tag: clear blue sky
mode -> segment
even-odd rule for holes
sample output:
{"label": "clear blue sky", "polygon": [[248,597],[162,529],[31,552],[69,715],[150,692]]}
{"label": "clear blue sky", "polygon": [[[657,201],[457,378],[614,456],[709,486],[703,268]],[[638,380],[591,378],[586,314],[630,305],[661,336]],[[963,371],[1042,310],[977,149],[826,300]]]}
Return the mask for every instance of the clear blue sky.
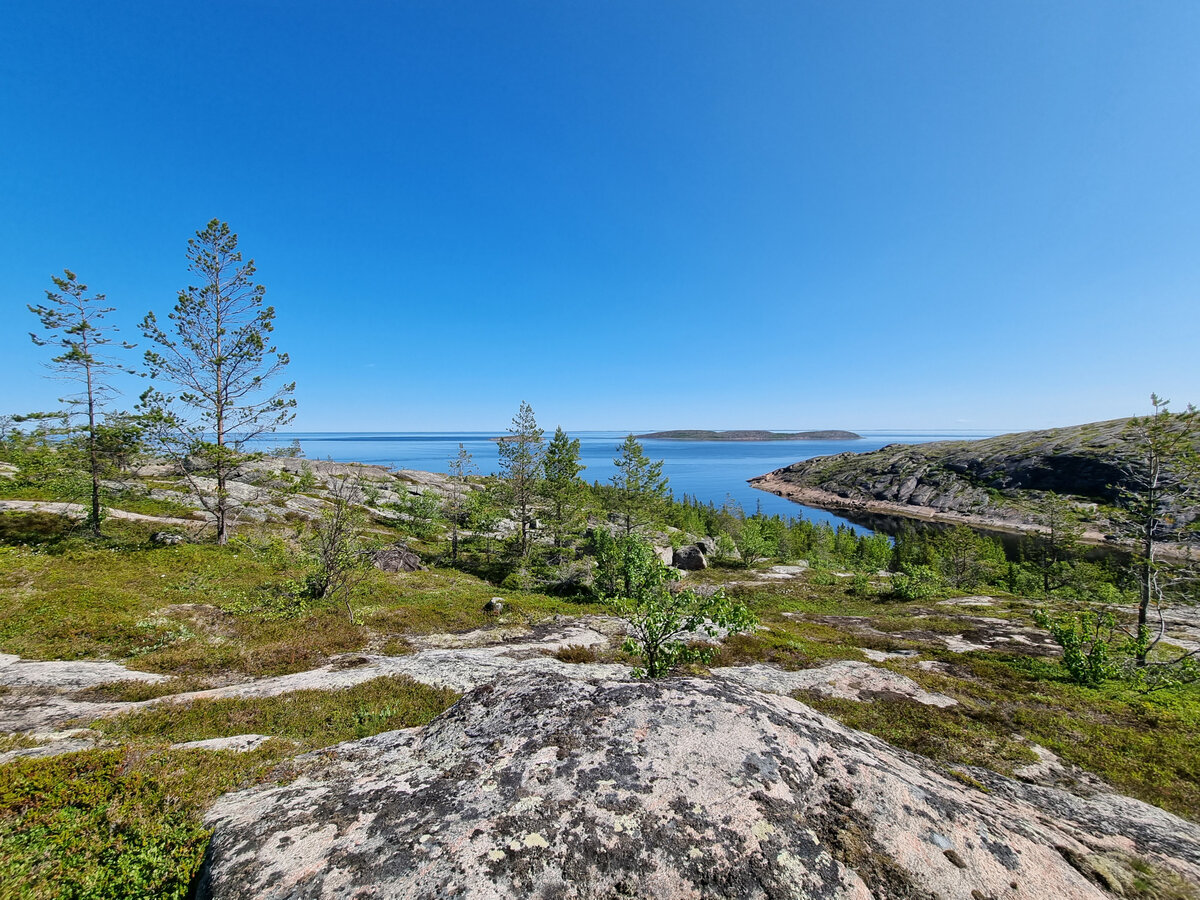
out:
{"label": "clear blue sky", "polygon": [[1200,399],[1200,3],[1188,2],[645,2],[144,2],[100,3],[12,0],[0,31],[0,412],[50,407],[62,387],[45,379],[25,303],[41,301],[50,276],[68,266],[118,307],[127,336],[149,308],[164,316],[185,283],[185,241],[211,217],[227,219],[258,266],[299,391],[298,430],[501,429],[525,399],[545,425],[578,429],[698,427],[1023,429],[1145,412],[1152,389],[1181,403]]}

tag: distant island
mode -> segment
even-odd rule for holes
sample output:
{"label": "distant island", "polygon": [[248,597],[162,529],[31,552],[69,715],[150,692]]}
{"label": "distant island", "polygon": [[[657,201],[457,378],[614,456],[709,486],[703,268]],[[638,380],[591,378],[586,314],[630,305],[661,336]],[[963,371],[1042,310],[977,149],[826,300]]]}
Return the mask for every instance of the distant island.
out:
{"label": "distant island", "polygon": [[693,441],[783,441],[806,440],[854,440],[861,439],[861,435],[849,431],[839,430],[829,430],[786,433],[761,430],[736,430],[722,431],[700,430],[671,430],[637,435],[638,439],[651,439]]}

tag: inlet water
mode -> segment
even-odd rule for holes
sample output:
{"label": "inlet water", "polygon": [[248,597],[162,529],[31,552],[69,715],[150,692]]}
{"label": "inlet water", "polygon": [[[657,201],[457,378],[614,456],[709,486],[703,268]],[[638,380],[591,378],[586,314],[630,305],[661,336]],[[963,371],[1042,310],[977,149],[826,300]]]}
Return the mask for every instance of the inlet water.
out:
{"label": "inlet water", "polygon": [[[791,517],[802,515],[813,521],[850,525],[847,519],[751,488],[746,480],[804,459],[846,452],[867,452],[894,443],[921,443],[943,440],[967,440],[990,436],[995,432],[957,432],[865,431],[861,440],[759,441],[754,442],[641,440],[647,456],[654,460],[662,459],[672,492],[678,498],[685,494],[707,503],[737,503],[749,514],[760,508],[764,514]],[[481,474],[496,474],[499,462],[496,432],[291,432],[266,435],[255,447],[268,453],[277,452],[297,440],[307,458],[376,464],[390,467],[444,472],[461,443],[470,451]],[[607,483],[616,472],[613,462],[626,432],[590,431],[570,434],[580,440],[584,480]]]}

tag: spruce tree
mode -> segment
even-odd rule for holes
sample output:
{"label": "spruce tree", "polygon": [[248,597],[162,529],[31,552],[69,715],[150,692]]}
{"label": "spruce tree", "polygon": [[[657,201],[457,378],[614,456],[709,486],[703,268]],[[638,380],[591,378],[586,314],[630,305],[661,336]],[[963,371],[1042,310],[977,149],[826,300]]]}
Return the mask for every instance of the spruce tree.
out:
{"label": "spruce tree", "polygon": [[201,490],[193,479],[202,503],[215,520],[218,544],[227,542],[233,503],[227,485],[233,473],[253,455],[245,453],[247,443],[290,422],[294,417],[294,382],[272,387],[269,383],[290,363],[287,355],[268,343],[275,317],[274,307],[262,305],[266,288],[252,280],[256,270],[253,260],[243,261],[236,236],[226,223],[213,219],[187,243],[188,270],[200,282],[180,291],[167,328],[160,327],[152,311],[142,323],[142,334],[159,346],[144,356],[152,377],[162,377],[179,391],[166,394],[152,388],[142,396],[142,406],[156,424],[162,447],[184,463],[185,474],[207,474],[215,481],[215,490]]}
{"label": "spruce tree", "polygon": [[519,555],[523,560],[527,555],[529,547],[529,527],[531,520],[531,511],[536,500],[542,468],[544,451],[543,430],[538,427],[532,408],[523,401],[508,430],[508,435],[500,440],[498,448],[500,471],[505,481],[509,506],[519,523],[518,547]]}
{"label": "spruce tree", "polygon": [[[47,336],[30,333],[31,338],[37,346],[54,346],[63,350],[47,364],[58,376],[81,386],[79,394],[59,399],[67,407],[61,415],[67,422],[67,433],[80,434],[84,439],[90,485],[87,525],[94,535],[99,536],[103,514],[101,499],[101,483],[106,465],[99,414],[115,391],[111,379],[119,372],[134,373],[108,351],[114,344],[127,350],[135,346],[110,337],[119,329],[103,324],[103,318],[115,308],[104,306],[105,295],[86,296],[88,289],[71,270],[64,270],[64,277],[52,276],[52,281],[57,291],[46,290],[47,303],[27,306],[37,317]],[[69,424],[73,414],[81,414],[86,420],[78,430]]]}

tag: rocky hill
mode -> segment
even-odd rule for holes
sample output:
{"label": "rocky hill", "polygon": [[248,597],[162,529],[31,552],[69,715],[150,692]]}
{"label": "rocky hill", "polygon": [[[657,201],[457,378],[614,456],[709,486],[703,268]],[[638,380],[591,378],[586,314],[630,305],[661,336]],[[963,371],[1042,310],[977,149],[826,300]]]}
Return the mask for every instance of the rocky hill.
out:
{"label": "rocky hill", "polygon": [[1200,877],[1200,828],[1159,809],[1100,789],[1084,797],[975,769],[948,774],[925,759],[849,729],[790,698],[766,695],[725,680],[673,679],[655,683],[531,674],[483,685],[426,728],[385,733],[296,760],[304,774],[289,785],[254,788],[222,798],[206,817],[214,836],[198,896],[219,900],[364,897],[459,898],[794,898],[1108,898],[1126,895],[1147,880],[1184,891]]}
{"label": "rocky hill", "polygon": [[[1100,540],[1111,524],[1108,515],[1129,480],[1129,469],[1139,467],[1138,440],[1128,427],[1129,418],[1084,425],[1004,435],[972,441],[946,441],[912,445],[894,444],[866,454],[845,453],[802,461],[750,480],[753,486],[815,507],[896,515],[1019,530],[1035,529],[1037,501],[1049,491],[1072,498],[1088,520],[1092,540]],[[1180,510],[1179,525],[1196,518],[1196,510]]]}
{"label": "rocky hill", "polygon": [[849,431],[839,430],[824,430],[788,433],[763,430],[733,430],[723,431],[701,430],[670,430],[636,435],[640,439],[679,440],[684,441],[782,441],[805,440],[854,440],[861,439],[861,435]]}

